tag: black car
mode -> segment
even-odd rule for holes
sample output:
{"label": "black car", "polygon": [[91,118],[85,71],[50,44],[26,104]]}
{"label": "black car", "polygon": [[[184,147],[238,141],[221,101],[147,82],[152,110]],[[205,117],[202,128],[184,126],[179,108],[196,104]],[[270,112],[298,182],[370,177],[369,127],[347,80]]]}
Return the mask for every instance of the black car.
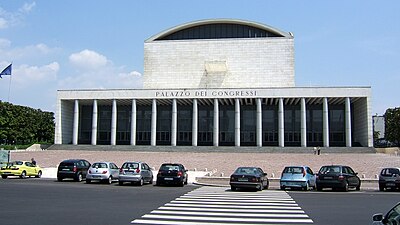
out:
{"label": "black car", "polygon": [[384,191],[386,189],[396,189],[400,188],[400,168],[383,168],[379,176],[379,189],[380,191]]}
{"label": "black car", "polygon": [[317,190],[320,191],[324,188],[332,188],[333,190],[340,189],[344,191],[348,191],[350,187],[351,188],[355,188],[356,190],[360,190],[361,183],[360,179],[351,167],[347,166],[339,165],[332,165],[328,166],[322,166],[319,171],[316,178],[316,182]]}
{"label": "black car", "polygon": [[156,181],[156,185],[169,184],[173,184],[181,186],[183,186],[188,183],[188,176],[187,171],[183,165],[178,163],[166,163],[162,164],[158,172]]}
{"label": "black car", "polygon": [[230,177],[230,182],[231,190],[234,191],[238,189],[239,188],[247,188],[256,189],[260,191],[264,189],[268,189],[269,185],[269,181],[267,177],[267,173],[264,173],[264,172],[261,168],[257,167],[240,167],[235,170],[235,171]]}
{"label": "black car", "polygon": [[81,159],[68,159],[70,160],[65,160],[60,163],[58,167],[57,174],[57,181],[61,181],[66,178],[71,178],[79,182],[83,180],[83,178],[86,178],[86,175],[88,170],[91,165],[87,160]]}

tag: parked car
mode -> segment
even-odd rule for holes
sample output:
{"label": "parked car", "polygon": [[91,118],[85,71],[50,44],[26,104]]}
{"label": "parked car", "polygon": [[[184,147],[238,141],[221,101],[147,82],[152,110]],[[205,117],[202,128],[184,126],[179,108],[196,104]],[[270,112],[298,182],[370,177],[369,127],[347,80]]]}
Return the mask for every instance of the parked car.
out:
{"label": "parked car", "polygon": [[124,182],[130,182],[134,184],[137,184],[141,186],[145,183],[146,183],[152,184],[153,178],[153,174],[151,169],[146,163],[142,162],[126,162],[121,166],[119,174],[119,185],[121,185],[122,186]]}
{"label": "parked car", "polygon": [[32,176],[39,178],[43,175],[42,174],[43,169],[29,161],[14,161],[6,164],[8,165],[1,167],[0,172],[2,178],[5,179],[9,176],[18,176],[23,179]]}
{"label": "parked car", "polygon": [[373,225],[391,225],[400,224],[400,202],[390,210],[388,212],[384,217],[382,213],[380,213],[373,215]]}
{"label": "parked car", "polygon": [[90,183],[95,180],[97,181],[104,182],[111,184],[114,180],[118,180],[119,176],[119,169],[117,165],[111,162],[97,162],[92,164],[92,165],[88,170],[88,172],[86,178],[86,183]]}
{"label": "parked car", "polygon": [[400,188],[400,168],[383,168],[379,176],[379,189],[380,191],[384,191],[386,189],[396,189]]}
{"label": "parked car", "polygon": [[85,177],[86,179],[87,172],[89,168],[91,165],[87,160],[83,159],[69,159],[61,162],[58,167],[57,172],[57,181],[61,181],[66,178],[71,178],[75,180],[76,181],[81,182]]}
{"label": "parked car", "polygon": [[379,148],[381,148],[394,147],[398,145],[394,142],[389,141],[383,138],[382,138],[375,140],[374,145],[374,147]]}
{"label": "parked car", "polygon": [[235,170],[235,171],[230,177],[230,182],[231,190],[234,191],[238,189],[239,188],[254,188],[260,191],[264,189],[268,189],[269,185],[269,181],[267,177],[267,173],[264,172],[261,168],[257,167],[240,167]]}
{"label": "parked car", "polygon": [[311,188],[315,188],[316,180],[315,174],[313,172],[310,167],[306,166],[289,166],[285,167],[282,173],[280,180],[280,188],[281,190],[285,190],[287,188],[300,188],[304,190],[308,190]]}
{"label": "parked car", "polygon": [[316,178],[316,182],[317,190],[320,191],[324,188],[341,189],[347,192],[351,188],[355,188],[356,190],[360,190],[361,182],[360,178],[356,175],[359,174],[355,172],[352,168],[348,166],[338,165],[332,165],[328,166],[322,166],[319,171]]}
{"label": "parked car", "polygon": [[166,163],[162,164],[158,172],[157,176],[156,185],[169,184],[173,184],[181,186],[183,186],[188,183],[188,176],[187,171],[183,165],[178,163]]}

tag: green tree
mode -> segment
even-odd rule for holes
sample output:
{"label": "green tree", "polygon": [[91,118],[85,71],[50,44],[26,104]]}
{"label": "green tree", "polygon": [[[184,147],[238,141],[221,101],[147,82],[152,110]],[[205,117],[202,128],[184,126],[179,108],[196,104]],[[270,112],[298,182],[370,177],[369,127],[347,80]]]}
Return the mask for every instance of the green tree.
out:
{"label": "green tree", "polygon": [[400,143],[400,107],[396,107],[398,108],[390,108],[386,110],[385,115],[385,138],[391,142]]}
{"label": "green tree", "polygon": [[9,103],[0,101],[0,143],[5,144],[22,144],[45,143],[53,143],[54,139],[54,130],[55,126],[54,119],[54,113],[41,111],[40,109],[34,109],[29,107],[23,106],[13,105]]}

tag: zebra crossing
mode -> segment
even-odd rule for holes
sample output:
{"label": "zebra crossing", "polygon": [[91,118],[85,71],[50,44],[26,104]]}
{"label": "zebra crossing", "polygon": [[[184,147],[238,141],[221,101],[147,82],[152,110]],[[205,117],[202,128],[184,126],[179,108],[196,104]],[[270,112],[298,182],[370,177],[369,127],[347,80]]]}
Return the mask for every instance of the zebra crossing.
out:
{"label": "zebra crossing", "polygon": [[201,187],[190,192],[144,215],[140,218],[133,220],[131,224],[157,224],[170,225],[174,224],[179,225],[217,225],[227,224],[232,225],[253,224],[257,225],[262,224],[312,224],[313,221],[286,192],[282,191],[265,190],[261,192],[233,192],[224,187]]}

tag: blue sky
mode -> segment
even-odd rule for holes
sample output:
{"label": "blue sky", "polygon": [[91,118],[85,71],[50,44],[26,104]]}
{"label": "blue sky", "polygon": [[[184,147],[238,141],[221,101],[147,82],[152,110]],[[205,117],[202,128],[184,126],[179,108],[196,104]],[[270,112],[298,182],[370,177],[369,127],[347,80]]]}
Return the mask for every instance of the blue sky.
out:
{"label": "blue sky", "polygon": [[284,31],[295,33],[295,68],[296,86],[372,86],[372,113],[383,114],[387,108],[399,107],[400,61],[400,1],[352,1],[348,0],[328,1],[266,1],[211,0],[193,1],[146,1],[66,0],[54,1],[38,0],[34,1],[0,0],[0,70],[13,62],[13,75],[0,78],[0,100],[54,112],[56,103],[56,89],[106,88],[138,88],[142,87],[143,59],[143,45],[145,40],[153,35],[171,27],[196,20],[215,18],[229,18],[249,20],[266,24]]}

